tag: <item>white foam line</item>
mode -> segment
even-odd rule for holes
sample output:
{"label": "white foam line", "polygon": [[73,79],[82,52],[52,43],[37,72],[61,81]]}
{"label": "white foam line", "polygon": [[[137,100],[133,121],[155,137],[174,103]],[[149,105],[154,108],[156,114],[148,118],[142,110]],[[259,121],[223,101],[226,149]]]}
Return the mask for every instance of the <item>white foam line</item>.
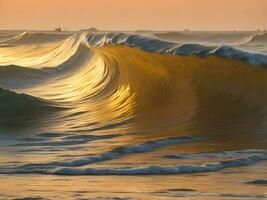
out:
{"label": "white foam line", "polygon": [[166,166],[160,165],[151,165],[139,167],[110,168],[86,168],[80,169],[82,168],[66,167],[59,167],[51,169],[45,168],[35,168],[31,169],[27,168],[4,168],[0,169],[0,174],[27,174],[25,173],[34,174],[39,174],[62,175],[67,175],[71,176],[80,175],[166,175],[177,174],[194,173],[213,172],[222,170],[228,168],[245,166],[255,164],[261,161],[267,161],[267,156],[263,154],[253,155],[246,158],[235,159],[224,161],[205,164],[195,165],[170,165]]}
{"label": "white foam line", "polygon": [[174,174],[193,173],[208,172],[212,172],[222,170],[226,168],[234,167],[238,167],[250,165],[254,164],[258,162],[267,160],[267,156],[263,155],[258,156],[254,155],[246,158],[236,159],[228,161],[225,161],[214,163],[198,165],[183,165],[161,166],[147,166],[143,167],[115,168],[104,168],[97,169],[89,168],[85,169],[69,168],[62,168],[51,171],[48,171],[48,174],[63,175],[167,175]]}
{"label": "white foam line", "polygon": [[267,153],[267,151],[266,150],[258,149],[250,149],[248,150],[230,151],[219,152],[209,153],[204,153],[186,154],[178,154],[166,155],[165,158],[174,159],[188,159],[192,160],[192,159],[196,160],[203,159],[211,159],[230,158],[239,158],[243,156],[253,155],[257,155]]}
{"label": "white foam line", "polygon": [[14,169],[20,169],[33,170],[46,168],[47,169],[51,169],[57,167],[78,167],[91,164],[98,162],[101,162],[109,160],[117,159],[121,157],[126,156],[130,154],[143,153],[152,151],[168,146],[182,143],[198,141],[202,139],[204,139],[199,137],[182,136],[180,137],[172,137],[163,139],[155,140],[136,145],[119,147],[105,153],[99,155],[93,156],[87,156],[80,158],[76,159],[66,160],[56,162],[44,163],[39,163],[27,164],[19,166]]}

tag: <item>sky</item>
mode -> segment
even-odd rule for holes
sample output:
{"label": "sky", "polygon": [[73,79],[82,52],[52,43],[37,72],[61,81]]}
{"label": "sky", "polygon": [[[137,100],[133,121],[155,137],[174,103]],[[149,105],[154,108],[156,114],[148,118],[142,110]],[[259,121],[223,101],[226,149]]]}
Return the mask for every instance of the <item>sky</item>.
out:
{"label": "sky", "polygon": [[267,0],[0,0],[0,29],[53,29],[58,26],[71,30],[76,30],[86,28],[95,27],[102,30],[133,30],[140,29],[163,30],[181,30],[185,29],[196,30],[246,30],[267,29]]}

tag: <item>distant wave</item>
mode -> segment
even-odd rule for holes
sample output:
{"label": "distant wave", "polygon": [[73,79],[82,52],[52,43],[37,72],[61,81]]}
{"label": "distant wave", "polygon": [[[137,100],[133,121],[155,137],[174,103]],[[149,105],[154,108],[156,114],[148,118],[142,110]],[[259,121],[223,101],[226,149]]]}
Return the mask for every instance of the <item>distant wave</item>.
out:
{"label": "distant wave", "polygon": [[43,43],[52,42],[56,42],[64,39],[70,35],[64,34],[47,33],[29,32],[24,32],[20,34],[4,40],[3,39],[1,43],[10,44],[21,44],[25,45]]}
{"label": "distant wave", "polygon": [[[267,65],[267,55],[261,53],[251,52],[245,51],[229,45],[209,46],[197,44],[184,43],[180,44],[169,41],[160,40],[152,37],[139,35],[120,33],[91,33],[83,32],[79,34],[75,34],[70,36],[62,34],[38,33],[33,33],[25,32],[5,42],[2,42],[2,45],[16,44],[8,41],[21,41],[21,44],[26,44],[36,42],[47,43],[45,38],[52,39],[58,42],[60,41],[63,43],[56,50],[64,50],[64,46],[71,45],[78,41],[86,45],[93,47],[101,47],[105,45],[122,45],[141,49],[147,51],[161,53],[165,54],[180,55],[197,55],[202,57],[212,55],[216,55],[221,57],[225,57],[233,59],[238,59],[249,63],[253,65]],[[252,42],[263,42],[266,37],[266,33],[262,34],[253,36],[244,43],[248,44]],[[175,34],[181,35],[185,35],[185,37],[195,37],[184,34],[175,32]],[[174,34],[174,33],[157,33],[160,34]],[[58,54],[55,50],[54,55]],[[228,33],[229,34],[222,34],[232,36]],[[216,37],[213,34],[212,37]]]}
{"label": "distant wave", "polygon": [[147,37],[138,35],[132,35],[121,33],[110,33],[106,34],[88,34],[87,39],[88,44],[94,47],[100,47],[106,44],[117,45],[123,45],[138,48],[147,51],[167,54],[178,55],[186,55],[188,56],[193,55],[197,55],[203,57],[211,55],[215,55],[228,58],[241,60],[249,63],[253,65],[267,65],[267,55],[260,53],[256,53],[248,52],[229,46],[225,45],[217,46],[206,46],[198,44],[184,44],[180,45],[175,43],[164,41],[159,40],[152,38]]}
{"label": "distant wave", "polygon": [[241,32],[191,32],[186,31],[184,32],[164,32],[154,33],[153,35],[160,39],[169,41],[185,43],[199,42],[202,43],[228,43],[237,44],[244,40],[248,37],[251,36],[251,33]]}
{"label": "distant wave", "polygon": [[257,45],[263,44],[267,44],[267,33],[261,33],[263,34],[258,34],[251,37],[247,43],[248,44],[259,44]]}
{"label": "distant wave", "polygon": [[180,41],[178,42],[185,41],[183,42],[190,41],[198,41],[200,39],[197,35],[193,35],[185,34],[181,32],[165,32],[161,33],[154,33],[153,35],[160,39],[165,40],[173,41],[175,42]]}

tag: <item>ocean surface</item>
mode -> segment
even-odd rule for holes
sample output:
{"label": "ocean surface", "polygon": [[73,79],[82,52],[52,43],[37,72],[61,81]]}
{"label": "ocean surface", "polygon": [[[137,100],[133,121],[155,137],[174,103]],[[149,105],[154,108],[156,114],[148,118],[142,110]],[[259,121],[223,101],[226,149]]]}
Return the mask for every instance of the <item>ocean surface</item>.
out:
{"label": "ocean surface", "polygon": [[49,200],[59,199],[70,200],[104,199],[111,200],[149,199],[219,200],[267,199],[267,40],[267,32],[159,32],[147,31],[125,32],[60,32],[28,31],[0,31],[0,199]]}

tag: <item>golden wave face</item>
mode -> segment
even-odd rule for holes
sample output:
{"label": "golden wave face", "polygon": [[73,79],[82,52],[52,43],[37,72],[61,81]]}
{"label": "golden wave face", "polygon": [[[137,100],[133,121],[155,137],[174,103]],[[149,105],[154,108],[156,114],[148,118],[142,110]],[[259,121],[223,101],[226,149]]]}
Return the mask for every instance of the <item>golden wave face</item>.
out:
{"label": "golden wave face", "polygon": [[[146,125],[148,129],[157,127],[160,130],[164,129],[170,131],[193,131],[197,133],[225,134],[248,134],[256,131],[263,131],[265,126],[264,122],[266,110],[265,102],[267,97],[265,92],[266,84],[266,70],[254,67],[243,62],[239,61],[211,56],[207,58],[202,58],[195,56],[175,56],[150,53],[132,48],[126,47],[114,47],[110,46],[97,50],[97,53],[104,54],[106,59],[114,60],[120,71],[120,84],[128,84],[135,97],[134,100],[135,104],[134,111],[139,121],[138,125],[143,124],[142,131]],[[216,129],[216,133],[211,132]]]}
{"label": "golden wave face", "polygon": [[[75,49],[83,59],[73,58],[74,52],[63,53],[68,50],[65,42],[58,47],[64,50],[61,55],[57,54],[57,62],[50,65],[57,66],[65,62],[76,66],[67,74],[60,74],[55,70],[47,76],[40,83],[18,89],[17,91],[27,93],[65,109],[38,120],[37,127],[41,127],[47,130],[68,131],[77,131],[113,129],[127,133],[134,132],[159,132],[167,134],[191,133],[200,134],[247,134],[265,131],[266,103],[266,70],[252,66],[240,61],[212,56],[205,58],[190,56],[166,55],[148,52],[124,46],[107,46],[100,48],[90,48],[73,43],[70,47],[76,45]],[[29,62],[28,56],[43,54],[46,58],[59,49],[54,50],[49,43],[50,49],[39,47],[41,50],[31,47],[26,52],[15,48],[16,55],[23,55],[26,59],[20,59],[19,65],[34,66],[44,62],[37,59],[33,64]],[[12,60],[2,59],[1,63],[12,64],[18,56],[14,56]],[[68,62],[68,56],[74,60]],[[48,53],[44,54],[44,48]],[[10,53],[8,58],[13,57]],[[216,129],[216,133],[212,132]]]}

